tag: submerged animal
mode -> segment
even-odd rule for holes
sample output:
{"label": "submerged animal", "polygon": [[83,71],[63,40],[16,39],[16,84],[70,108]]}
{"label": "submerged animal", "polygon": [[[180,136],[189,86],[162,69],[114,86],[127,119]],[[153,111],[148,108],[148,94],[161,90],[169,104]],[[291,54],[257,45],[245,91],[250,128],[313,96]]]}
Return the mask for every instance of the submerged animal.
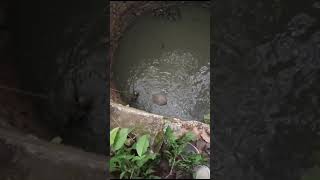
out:
{"label": "submerged animal", "polygon": [[166,105],[167,103],[167,99],[166,95],[159,93],[160,94],[156,94],[152,95],[152,99],[153,103],[158,105],[161,106]]}

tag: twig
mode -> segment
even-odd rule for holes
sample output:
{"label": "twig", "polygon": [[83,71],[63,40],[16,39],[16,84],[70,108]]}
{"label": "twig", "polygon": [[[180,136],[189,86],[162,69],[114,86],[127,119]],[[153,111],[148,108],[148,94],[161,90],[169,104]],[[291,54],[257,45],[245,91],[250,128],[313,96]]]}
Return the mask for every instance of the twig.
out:
{"label": "twig", "polygon": [[134,172],[134,169],[133,169],[130,176],[130,178],[131,180]]}
{"label": "twig", "polygon": [[113,91],[119,92],[123,92],[112,88],[109,88]]}
{"label": "twig", "polygon": [[176,156],[173,160],[173,161],[169,174],[164,178],[166,179],[172,174],[173,168],[175,164],[175,162]]}
{"label": "twig", "polygon": [[127,91],[121,91],[111,88],[109,88],[113,91],[114,91],[122,93],[131,94]]}

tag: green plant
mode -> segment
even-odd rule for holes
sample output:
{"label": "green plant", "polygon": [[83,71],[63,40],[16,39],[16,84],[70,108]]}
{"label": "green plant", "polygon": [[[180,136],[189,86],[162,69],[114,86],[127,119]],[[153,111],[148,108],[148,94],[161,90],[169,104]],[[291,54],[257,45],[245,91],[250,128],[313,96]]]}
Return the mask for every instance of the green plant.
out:
{"label": "green plant", "polygon": [[121,180],[122,178],[129,179],[133,179],[131,178],[140,179],[144,178],[149,179],[159,179],[159,177],[153,175],[154,171],[152,168],[153,167],[153,163],[157,156],[157,154],[152,152],[148,151],[149,143],[149,137],[148,133],[138,138],[138,139],[132,146],[131,144],[132,138],[128,137],[128,136],[132,129],[124,128],[120,128],[118,127],[111,130],[110,134],[111,158],[109,163],[110,173],[118,173]]}
{"label": "green plant", "polygon": [[159,157],[164,157],[168,162],[170,167],[170,171],[166,178],[172,174],[173,170],[177,170],[185,172],[192,172],[192,170],[195,166],[206,163],[206,160],[202,155],[193,153],[187,153],[185,148],[188,143],[195,140],[195,136],[191,131],[179,138],[174,135],[173,130],[169,127],[165,128],[165,133],[160,133],[156,136],[153,149],[161,154],[151,152],[149,149],[150,143],[150,136],[146,134],[136,139],[136,137],[131,138],[130,136],[132,129],[118,127],[111,130],[110,133],[111,158],[109,164],[111,175],[117,175],[121,178],[130,179],[134,178],[139,179],[143,178],[148,179],[159,179],[160,177],[154,175],[155,172],[153,168],[160,161]]}
{"label": "green plant", "polygon": [[204,123],[209,124],[210,124],[210,114],[205,114],[203,119]]}
{"label": "green plant", "polygon": [[174,168],[181,170],[185,172],[191,172],[194,167],[201,164],[207,162],[201,154],[189,153],[185,152],[186,145],[190,142],[195,140],[195,136],[192,132],[188,132],[180,138],[177,138],[173,133],[172,129],[168,126],[165,133],[165,141],[166,147],[164,151],[163,150],[166,159],[167,159],[171,168],[169,173],[166,178],[170,176],[171,175]]}

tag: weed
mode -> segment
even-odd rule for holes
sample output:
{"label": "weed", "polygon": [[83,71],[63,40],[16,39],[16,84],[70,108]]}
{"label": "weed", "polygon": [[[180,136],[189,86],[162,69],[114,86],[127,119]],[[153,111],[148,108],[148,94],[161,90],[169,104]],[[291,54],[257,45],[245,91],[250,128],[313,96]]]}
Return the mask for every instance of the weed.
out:
{"label": "weed", "polygon": [[130,146],[125,146],[126,142],[130,141],[130,138],[128,138],[128,134],[130,133],[132,129],[124,128],[114,128],[110,133],[110,142],[112,154],[109,164],[110,169],[110,173],[116,172],[120,174],[120,179],[146,179],[159,179],[159,177],[152,175],[154,171],[152,168],[153,166],[152,162],[158,155],[149,151],[148,152],[149,142],[149,135],[144,135],[138,138],[137,142]]}
{"label": "weed", "polygon": [[[186,145],[195,140],[195,136],[191,131],[179,138],[174,135],[173,130],[169,127],[166,128],[163,138],[157,138],[159,142],[155,145],[157,154],[149,150],[150,142],[150,135],[146,134],[139,137],[136,141],[128,136],[133,129],[121,128],[118,127],[111,130],[110,135],[111,157],[109,164],[110,166],[110,173],[115,173],[119,175],[120,179],[133,179],[131,178],[140,179],[142,178],[147,179],[160,179],[160,177],[154,175],[155,172],[153,168],[159,163],[160,157],[164,157],[169,162],[170,170],[169,174],[164,178],[168,178],[176,170],[182,171],[189,174],[195,166],[206,163],[207,160],[200,154],[192,153],[186,151]],[[159,146],[162,146],[161,151]]]}
{"label": "weed", "polygon": [[187,144],[190,142],[195,140],[195,136],[192,132],[188,132],[180,138],[178,139],[173,133],[172,129],[168,126],[165,133],[165,141],[166,147],[164,151],[163,152],[171,167],[170,171],[166,178],[167,178],[171,175],[174,168],[176,168],[185,172],[192,172],[192,169],[196,166],[205,163],[206,161],[202,155],[201,154],[189,153],[185,150]]}

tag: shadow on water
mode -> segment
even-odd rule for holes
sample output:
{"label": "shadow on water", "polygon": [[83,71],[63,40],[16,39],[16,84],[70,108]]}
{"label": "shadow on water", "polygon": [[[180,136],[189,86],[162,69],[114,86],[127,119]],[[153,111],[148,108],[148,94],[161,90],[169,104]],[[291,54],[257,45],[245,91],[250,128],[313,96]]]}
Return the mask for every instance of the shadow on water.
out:
{"label": "shadow on water", "polygon": [[214,134],[215,138],[213,148],[217,155],[214,161],[215,166],[214,175],[216,179],[260,180],[264,179],[281,180],[285,179],[296,180],[300,179],[307,169],[312,167],[318,163],[312,154],[319,152],[320,104],[320,73],[319,69],[320,63],[320,16],[319,1],[286,1],[282,0],[266,1],[229,1],[215,1],[213,9],[214,29],[213,52],[215,61],[213,65],[215,70],[213,74],[213,89],[215,100],[213,107],[215,118]]}

